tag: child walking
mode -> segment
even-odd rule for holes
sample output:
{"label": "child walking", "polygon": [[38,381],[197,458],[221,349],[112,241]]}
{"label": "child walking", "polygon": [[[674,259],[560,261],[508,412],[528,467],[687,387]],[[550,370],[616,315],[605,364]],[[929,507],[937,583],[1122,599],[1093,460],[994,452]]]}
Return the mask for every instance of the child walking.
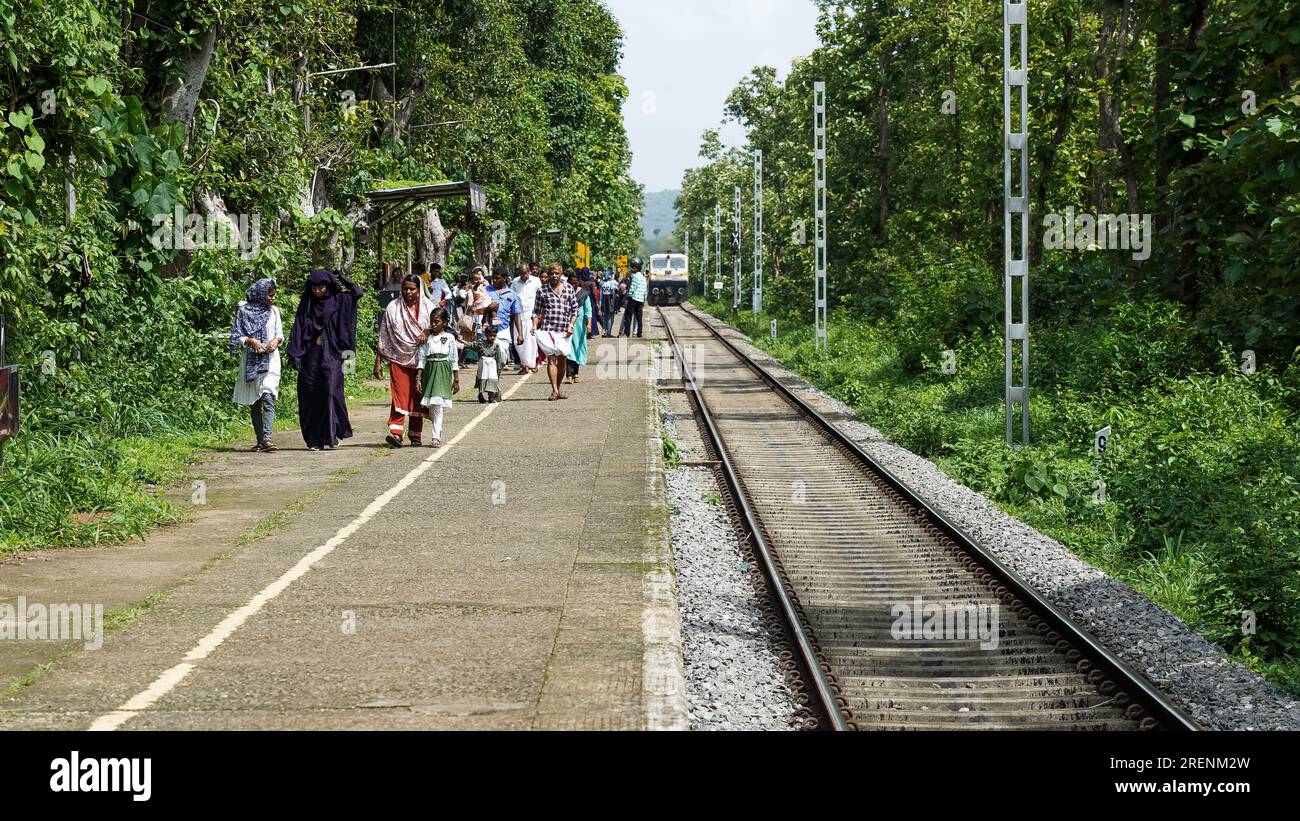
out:
{"label": "child walking", "polygon": [[475,385],[478,392],[478,403],[501,402],[499,382],[499,373],[507,366],[508,356],[506,345],[497,342],[498,330],[490,325],[484,328],[484,342],[474,342],[470,347],[479,354],[478,366]]}
{"label": "child walking", "polygon": [[432,424],[432,438],[430,444],[432,448],[440,448],[443,417],[445,410],[451,408],[453,395],[459,391],[458,355],[456,337],[447,331],[447,316],[445,311],[435,311],[431,319],[429,336],[420,349],[421,366],[419,376],[421,404],[428,409]]}

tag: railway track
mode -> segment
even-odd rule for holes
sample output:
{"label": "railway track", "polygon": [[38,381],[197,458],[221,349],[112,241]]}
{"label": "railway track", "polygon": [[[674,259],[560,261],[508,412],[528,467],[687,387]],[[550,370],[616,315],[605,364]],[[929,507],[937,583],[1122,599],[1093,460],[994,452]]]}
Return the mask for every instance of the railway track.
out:
{"label": "railway track", "polygon": [[794,649],[802,681],[796,683],[820,727],[831,729],[1195,730],[1199,726],[1153,686],[928,505],[837,428],[694,312],[684,308],[658,309],[704,435],[755,556]]}

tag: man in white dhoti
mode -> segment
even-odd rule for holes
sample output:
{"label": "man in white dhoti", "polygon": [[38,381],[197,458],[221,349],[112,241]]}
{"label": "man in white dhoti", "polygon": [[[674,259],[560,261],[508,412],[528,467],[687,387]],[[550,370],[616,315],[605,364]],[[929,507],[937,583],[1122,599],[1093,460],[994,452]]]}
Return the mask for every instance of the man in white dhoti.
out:
{"label": "man in white dhoti", "polygon": [[532,274],[527,266],[521,264],[518,268],[518,276],[512,280],[509,288],[519,296],[520,315],[528,319],[522,323],[519,335],[513,340],[515,349],[521,362],[520,375],[537,372],[538,351],[535,329],[531,319],[533,315],[538,292],[542,286],[540,279]]}
{"label": "man in white dhoti", "polygon": [[539,289],[533,316],[533,323],[538,344],[547,357],[548,377],[553,388],[549,401],[568,399],[560,390],[560,380],[564,378],[566,357],[572,350],[572,337],[578,309],[575,289],[562,278],[563,273],[561,265],[553,263],[548,268],[547,285]]}

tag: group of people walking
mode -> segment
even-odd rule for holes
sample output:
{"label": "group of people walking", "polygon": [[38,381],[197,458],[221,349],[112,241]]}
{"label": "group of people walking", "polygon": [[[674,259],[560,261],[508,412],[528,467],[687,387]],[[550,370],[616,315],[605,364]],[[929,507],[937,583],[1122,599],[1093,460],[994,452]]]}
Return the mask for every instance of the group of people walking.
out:
{"label": "group of people walking", "polygon": [[[480,266],[451,286],[437,264],[402,277],[395,263],[379,328],[374,375],[378,380],[388,364],[391,400],[386,441],[391,447],[403,447],[403,432],[411,446],[423,445],[424,420],[430,420],[431,447],[441,447],[444,414],[459,391],[461,366],[477,365],[475,387],[479,403],[501,402],[500,376],[513,364],[521,376],[545,367],[551,388],[549,402],[567,399],[561,385],[581,382],[581,367],[587,363],[588,339],[601,333],[611,338],[617,312],[624,311],[620,335],[643,337],[642,311],[648,287],[639,260],[632,261],[630,274],[620,281],[609,270],[599,279],[588,269],[567,270],[561,265],[519,265],[512,280],[502,268],[490,275]],[[343,386],[343,363],[355,358],[357,306],[363,292],[343,275],[320,269],[310,272],[285,349],[290,367],[298,372],[298,403],[304,441],[310,450],[334,449],[352,434]],[[240,356],[240,371],[232,400],[249,407],[259,452],[276,452],[273,433],[281,373],[280,349],[286,341],[274,279],[261,279],[251,285],[234,318],[230,336],[231,351]]]}

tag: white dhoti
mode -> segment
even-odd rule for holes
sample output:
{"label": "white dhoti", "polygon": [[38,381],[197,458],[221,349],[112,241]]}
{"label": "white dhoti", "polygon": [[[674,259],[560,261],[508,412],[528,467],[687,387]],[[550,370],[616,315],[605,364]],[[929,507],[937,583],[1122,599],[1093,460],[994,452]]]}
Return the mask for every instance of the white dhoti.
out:
{"label": "white dhoti", "polygon": [[522,364],[526,367],[533,367],[537,361],[537,338],[530,322],[522,328],[521,339],[515,343],[515,349]]}
{"label": "white dhoti", "polygon": [[536,331],[536,338],[537,346],[541,348],[542,352],[549,356],[567,356],[572,352],[570,336],[551,331]]}

